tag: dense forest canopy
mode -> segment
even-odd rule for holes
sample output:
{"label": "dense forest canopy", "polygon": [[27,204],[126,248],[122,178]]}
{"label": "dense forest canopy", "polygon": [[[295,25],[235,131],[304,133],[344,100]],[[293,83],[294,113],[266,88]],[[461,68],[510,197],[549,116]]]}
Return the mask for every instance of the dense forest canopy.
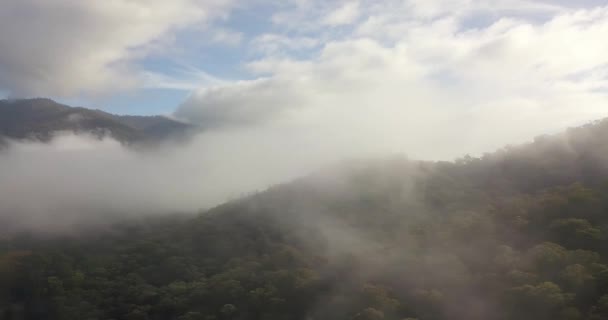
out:
{"label": "dense forest canopy", "polygon": [[454,162],[424,162],[398,158],[344,163],[239,200],[232,201],[196,216],[168,216],[116,223],[112,228],[62,236],[43,236],[26,233],[3,238],[0,243],[0,319],[177,319],[181,320],[244,319],[355,319],[359,320],[402,319],[436,320],[443,319],[608,319],[608,163],[608,121],[601,121],[557,135],[540,137],[530,144],[507,148],[478,158],[467,156]]}

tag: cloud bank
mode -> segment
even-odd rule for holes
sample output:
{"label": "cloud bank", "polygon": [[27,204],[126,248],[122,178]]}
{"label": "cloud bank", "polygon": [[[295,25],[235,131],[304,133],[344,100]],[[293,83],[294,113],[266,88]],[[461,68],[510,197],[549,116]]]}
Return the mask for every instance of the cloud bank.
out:
{"label": "cloud bank", "polygon": [[11,142],[0,154],[0,229],[64,232],[83,226],[111,223],[118,218],[128,218],[171,213],[193,213],[301,176],[327,163],[333,163],[354,150],[330,150],[300,132],[293,132],[288,140],[281,138],[284,128],[270,126],[262,129],[218,130],[195,137],[189,142],[177,146],[165,145],[153,150],[135,151],[109,138],[101,140],[89,136],[68,134],[58,135],[51,143],[25,142]]}
{"label": "cloud bank", "polygon": [[181,29],[205,23],[224,14],[232,4],[230,0],[178,0],[174,1],[152,0],[85,1],[71,0],[3,0],[0,5],[0,86],[13,96],[59,96],[70,97],[80,94],[92,94],[137,87],[140,81],[137,61],[150,53],[164,50],[174,33]]}
{"label": "cloud bank", "polygon": [[[332,35],[311,58],[299,58],[289,54],[289,50],[278,55],[278,47],[290,45],[285,35],[273,37],[280,41],[269,56],[248,63],[249,70],[261,76],[254,80],[216,86],[197,90],[175,113],[176,117],[199,123],[208,128],[227,127],[280,125],[306,132],[321,143],[336,140],[388,152],[402,152],[424,159],[445,159],[465,153],[477,154],[495,149],[507,144],[523,142],[536,135],[554,132],[605,116],[608,99],[608,43],[599,39],[608,38],[608,6],[589,9],[570,9],[541,2],[501,2],[493,7],[474,1],[461,1],[453,8],[438,1],[409,1],[404,7],[387,0],[377,4],[360,4],[367,12],[367,18],[359,23],[346,35]],[[470,19],[500,13],[500,17],[483,26],[471,26]],[[292,15],[304,14],[315,7],[307,2],[308,7],[296,7]],[[264,34],[265,45],[274,38]],[[301,36],[290,38],[296,42]]]}

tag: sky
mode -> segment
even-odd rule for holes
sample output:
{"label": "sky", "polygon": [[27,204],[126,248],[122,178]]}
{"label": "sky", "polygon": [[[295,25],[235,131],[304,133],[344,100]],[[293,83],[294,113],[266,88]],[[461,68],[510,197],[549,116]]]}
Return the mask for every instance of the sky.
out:
{"label": "sky", "polygon": [[[606,116],[608,86],[608,4],[601,0],[568,1],[564,0],[386,0],[382,1],[258,0],[245,1],[223,0],[121,0],[99,1],[59,0],[2,0],[0,8],[0,93],[8,98],[49,97],[68,104],[101,109],[118,114],[164,114],[216,128],[236,128],[244,126],[280,126],[352,139],[367,139],[387,146],[387,150],[399,152],[409,148],[422,157],[454,156],[454,152],[431,152],[435,144],[455,145],[451,138],[456,136],[464,152],[477,152],[520,141]],[[425,145],[417,149],[395,141],[412,134],[425,140]]]}

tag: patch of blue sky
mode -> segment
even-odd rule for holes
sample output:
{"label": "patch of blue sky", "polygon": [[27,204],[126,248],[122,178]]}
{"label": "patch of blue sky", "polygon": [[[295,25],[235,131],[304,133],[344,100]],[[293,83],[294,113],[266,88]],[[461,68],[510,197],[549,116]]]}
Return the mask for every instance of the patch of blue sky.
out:
{"label": "patch of blue sky", "polygon": [[499,15],[495,14],[483,13],[475,13],[464,16],[460,22],[460,30],[480,30],[485,29],[489,27],[495,23],[499,19]]}
{"label": "patch of blue sky", "polygon": [[603,6],[607,6],[608,2],[605,0],[534,0],[534,2],[550,5],[557,5],[568,8],[590,8]]}
{"label": "patch of blue sky", "polygon": [[[270,6],[261,6],[254,9],[241,8],[236,10],[226,19],[209,26],[181,31],[175,34],[171,47],[166,53],[158,53],[145,57],[137,63],[139,68],[152,77],[142,87],[128,92],[116,93],[109,97],[89,99],[72,99],[72,103],[87,102],[87,106],[118,114],[169,114],[187,98],[193,90],[232,81],[252,79],[257,76],[250,74],[245,64],[251,58],[247,43],[256,36],[269,31],[273,28],[271,17],[273,11]],[[213,40],[213,32],[224,29],[241,34],[241,43],[223,43]]]}
{"label": "patch of blue sky", "polygon": [[81,98],[64,99],[58,98],[54,100],[73,106],[80,106],[93,109],[99,109],[107,112],[116,114],[139,115],[158,115],[156,114],[168,115],[172,113],[178,105],[185,101],[190,94],[190,91],[170,89],[140,89],[131,91],[115,93],[109,96],[105,96]]}
{"label": "patch of blue sky", "polygon": [[554,16],[551,11],[547,11],[541,10],[532,12],[510,9],[512,10],[490,11],[477,11],[464,16],[460,21],[460,31],[473,30],[482,30],[490,27],[501,19],[509,19],[522,20],[534,24],[542,24],[551,20]]}
{"label": "patch of blue sky", "polygon": [[[175,110],[194,90],[242,80],[251,80],[261,76],[250,71],[247,67],[247,63],[260,59],[268,58],[267,53],[256,51],[253,45],[254,38],[264,34],[278,34],[290,39],[301,37],[309,37],[318,43],[313,45],[282,49],[285,57],[297,60],[312,60],[318,55],[324,41],[348,37],[352,32],[352,26],[345,26],[310,32],[303,32],[285,29],[273,23],[272,16],[281,7],[275,3],[267,3],[255,6],[243,6],[234,10],[224,19],[216,20],[210,25],[190,28],[173,34],[169,48],[153,53],[136,62],[138,68],[144,72],[145,80],[142,86],[127,92],[114,93],[110,97],[62,100],[67,103],[102,109],[109,112],[123,114],[167,114]],[[225,31],[237,36],[237,41],[225,42],[214,38],[216,32]]]}
{"label": "patch of blue sky", "polygon": [[[146,57],[139,63],[145,70],[168,75],[179,73],[185,69],[198,69],[219,79],[230,81],[249,79],[253,77],[244,65],[254,56],[250,46],[251,41],[259,35],[273,32],[274,25],[271,18],[276,7],[268,4],[255,7],[256,8],[246,6],[235,9],[227,18],[216,22],[209,26],[184,30],[174,35],[174,48],[169,54]],[[214,33],[220,30],[224,30],[238,34],[241,40],[237,43],[223,43],[214,38]]]}

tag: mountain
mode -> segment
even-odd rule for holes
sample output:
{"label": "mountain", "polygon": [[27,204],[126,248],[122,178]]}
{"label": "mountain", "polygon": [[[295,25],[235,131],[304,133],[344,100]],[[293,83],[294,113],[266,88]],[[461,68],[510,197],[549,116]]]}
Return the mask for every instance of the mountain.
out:
{"label": "mountain", "polygon": [[603,120],[556,135],[539,137],[529,144],[507,148],[476,158],[468,156],[453,162],[428,162],[397,158],[348,162],[215,208],[196,216],[169,216],[117,223],[107,231],[92,230],[84,235],[44,238],[26,234],[0,241],[0,319],[250,319],[441,320],[445,319],[534,320],[608,319],[608,121]]}
{"label": "mountain", "polygon": [[116,115],[97,110],[93,110],[80,107],[70,107],[48,99],[36,98],[38,99],[8,100],[0,100],[0,137],[15,139],[32,139],[46,142],[50,141],[56,132],[64,131],[78,133],[88,133],[100,137],[107,134],[121,142],[127,144],[153,143],[167,139],[184,137],[190,131],[194,129],[192,126],[163,116],[128,116]]}

